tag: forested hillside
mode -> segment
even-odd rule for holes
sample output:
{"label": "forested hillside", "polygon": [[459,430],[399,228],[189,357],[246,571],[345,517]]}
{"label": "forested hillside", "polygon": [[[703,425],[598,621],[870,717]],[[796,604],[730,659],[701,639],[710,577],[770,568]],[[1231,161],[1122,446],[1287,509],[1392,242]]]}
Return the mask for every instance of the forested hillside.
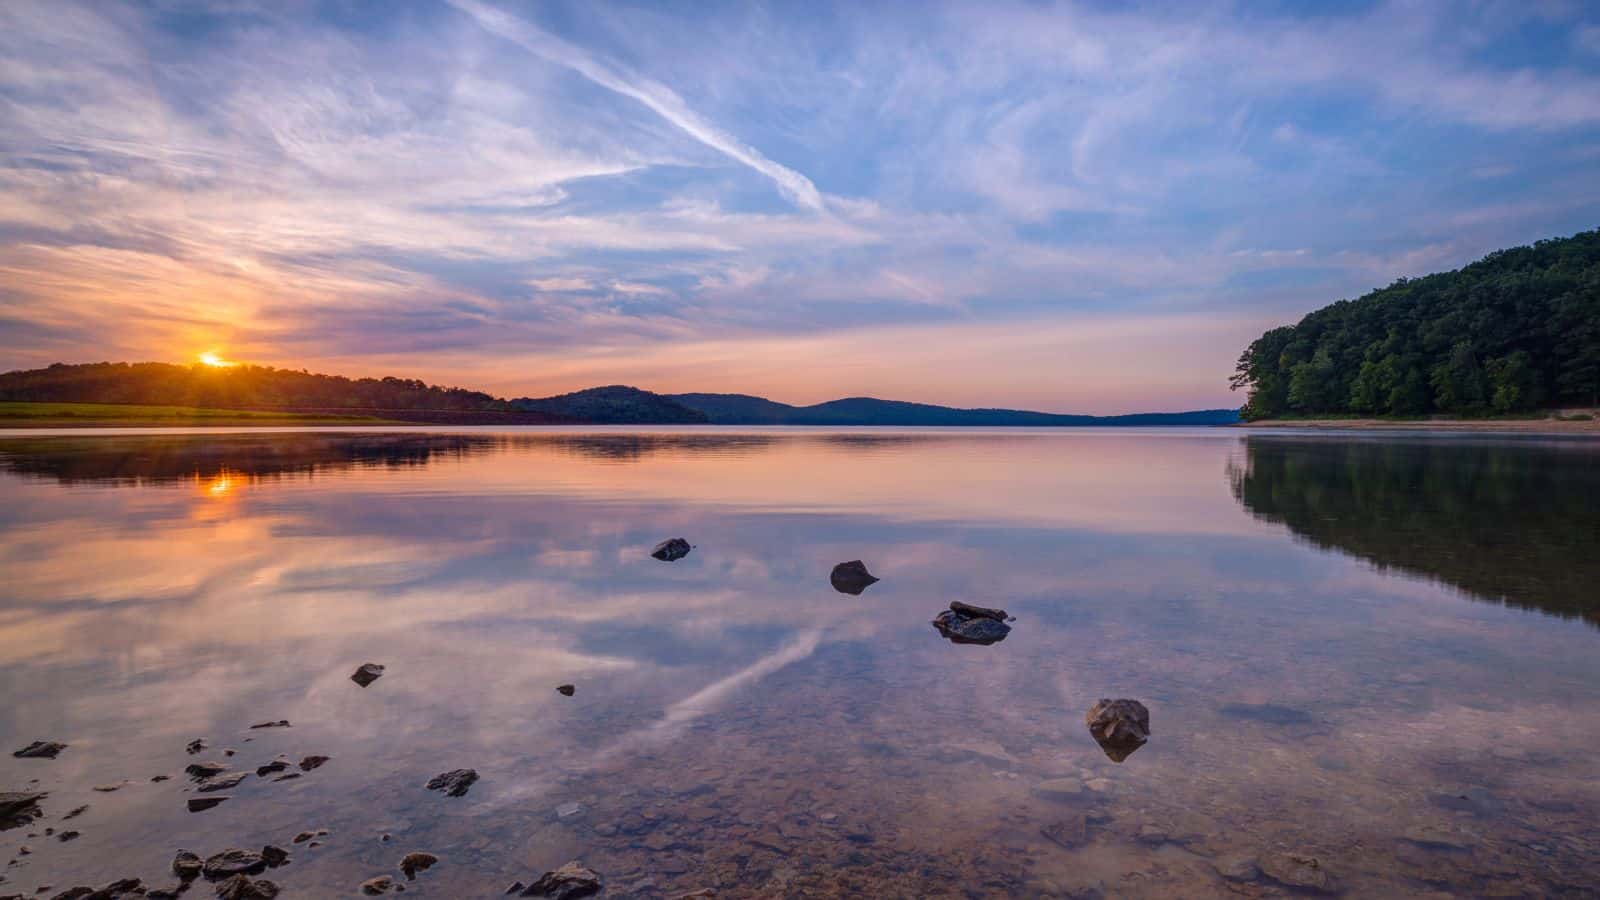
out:
{"label": "forested hillside", "polygon": [[1399,281],[1354,300],[1341,301],[1311,313],[1295,325],[1271,329],[1244,350],[1230,384],[1249,393],[1240,414],[1248,420],[1279,417],[1353,414],[1410,416],[1440,413],[1463,416],[1516,413],[1561,405],[1600,406],[1600,234],[1600,230],[1496,252],[1459,270]]}

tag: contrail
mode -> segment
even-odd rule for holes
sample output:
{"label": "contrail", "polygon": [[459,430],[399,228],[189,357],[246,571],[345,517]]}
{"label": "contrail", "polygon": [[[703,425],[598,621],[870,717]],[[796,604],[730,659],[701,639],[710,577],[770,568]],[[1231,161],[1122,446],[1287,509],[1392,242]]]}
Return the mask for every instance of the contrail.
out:
{"label": "contrail", "polygon": [[596,84],[640,102],[695,139],[771,179],[783,195],[798,205],[811,210],[822,211],[823,203],[819,190],[807,177],[772,160],[699,116],[670,88],[650,79],[626,72],[537,27],[478,0],[447,0],[451,5],[473,17],[484,29],[550,62],[569,68]]}

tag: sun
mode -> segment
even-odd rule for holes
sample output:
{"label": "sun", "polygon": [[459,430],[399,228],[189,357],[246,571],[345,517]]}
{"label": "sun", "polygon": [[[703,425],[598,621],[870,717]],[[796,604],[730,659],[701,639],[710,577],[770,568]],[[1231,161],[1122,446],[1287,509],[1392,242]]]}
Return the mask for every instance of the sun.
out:
{"label": "sun", "polygon": [[224,359],[216,353],[211,351],[199,353],[198,358],[199,362],[207,366],[218,368],[224,368],[236,366],[238,363]]}

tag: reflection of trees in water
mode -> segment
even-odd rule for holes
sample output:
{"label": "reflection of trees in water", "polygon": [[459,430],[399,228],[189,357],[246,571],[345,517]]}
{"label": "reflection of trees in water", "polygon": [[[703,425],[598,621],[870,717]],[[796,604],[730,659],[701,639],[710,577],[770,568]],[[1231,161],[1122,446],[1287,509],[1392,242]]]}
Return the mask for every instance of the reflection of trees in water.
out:
{"label": "reflection of trees in water", "polygon": [[169,483],[225,475],[257,479],[302,475],[358,468],[419,468],[436,462],[503,452],[556,452],[609,462],[634,463],[656,454],[740,457],[764,452],[785,441],[815,441],[846,452],[863,453],[945,438],[911,435],[837,435],[618,433],[379,433],[317,432],[295,433],[15,438],[0,440],[0,471],[69,483],[94,482],[114,484]]}
{"label": "reflection of trees in water", "polygon": [[1600,624],[1600,455],[1600,448],[1580,443],[1532,445],[1413,441],[1340,441],[1248,438],[1245,464],[1229,466],[1234,497],[1259,519],[1281,524],[1318,547],[1338,550],[1373,563],[1435,578],[1479,598]]}

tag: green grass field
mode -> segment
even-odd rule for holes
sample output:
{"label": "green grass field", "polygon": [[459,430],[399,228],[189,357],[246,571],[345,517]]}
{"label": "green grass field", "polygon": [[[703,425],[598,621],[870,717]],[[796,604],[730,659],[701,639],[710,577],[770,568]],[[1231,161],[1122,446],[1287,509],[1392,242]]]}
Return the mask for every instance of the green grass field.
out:
{"label": "green grass field", "polygon": [[106,427],[283,425],[326,424],[364,425],[389,424],[387,420],[370,417],[287,413],[282,412],[143,405],[64,403],[0,402],[0,428],[31,427]]}

